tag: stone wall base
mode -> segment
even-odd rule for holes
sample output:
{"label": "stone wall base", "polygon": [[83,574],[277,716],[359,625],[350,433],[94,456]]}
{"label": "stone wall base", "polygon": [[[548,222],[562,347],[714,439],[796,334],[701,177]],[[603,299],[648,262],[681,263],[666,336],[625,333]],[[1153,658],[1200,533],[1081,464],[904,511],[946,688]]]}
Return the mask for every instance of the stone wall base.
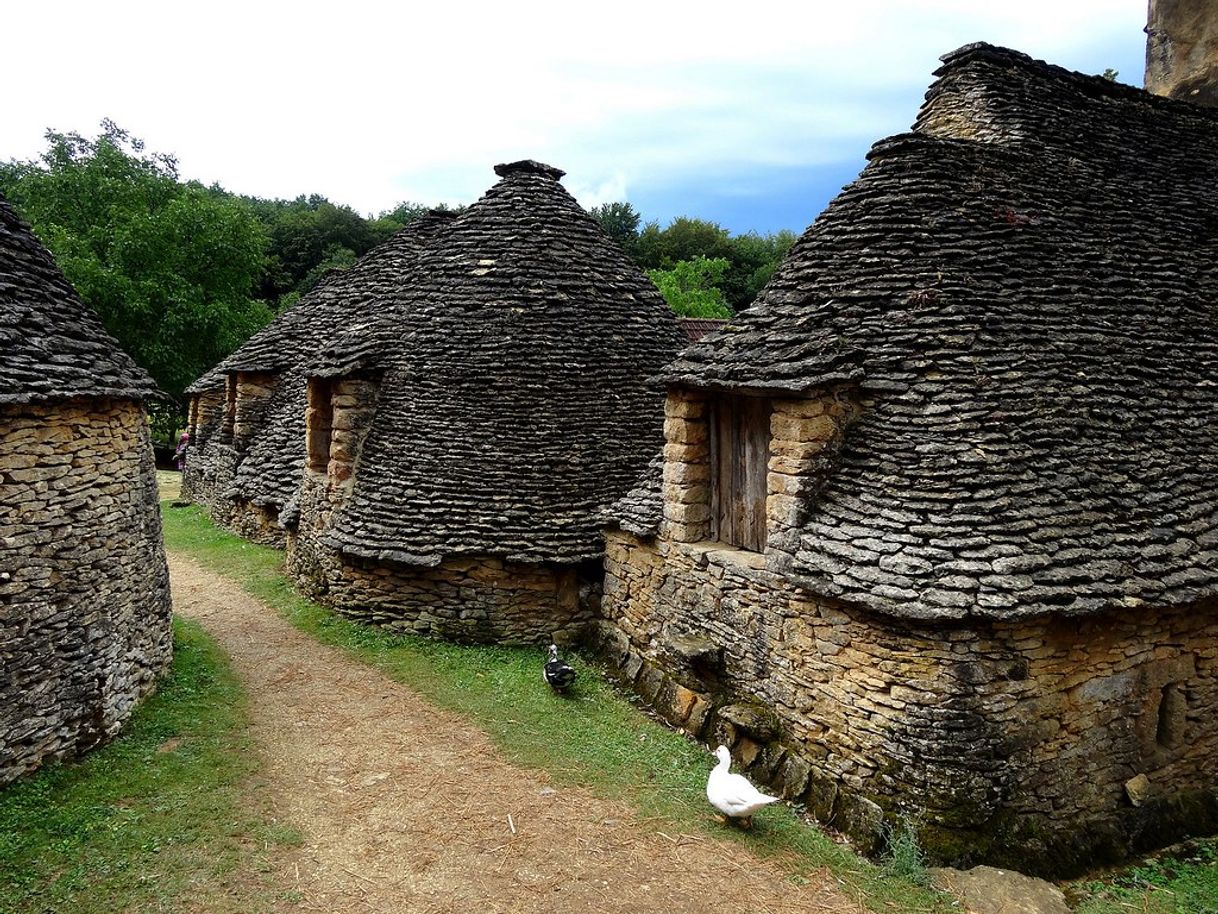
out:
{"label": "stone wall base", "polygon": [[0,407],[0,785],[53,760],[75,756],[114,737],[171,662],[172,638],[168,573],[163,549],[152,448],[144,412],[136,402],[82,399],[58,403]]}
{"label": "stone wall base", "polygon": [[722,741],[754,780],[771,785],[871,853],[882,846],[887,829],[910,823],[933,860],[967,866],[986,862],[1049,876],[1068,876],[1197,834],[1218,832],[1218,606],[1147,609],[1076,619],[1045,618],[960,624],[913,622],[880,617],[815,597],[767,567],[763,556],[709,543],[676,543],[611,533],[607,536],[603,615],[596,639],[611,666],[668,721],[712,745]]}
{"label": "stone wall base", "polygon": [[326,549],[302,549],[295,535],[288,537],[288,570],[300,590],[347,617],[400,632],[430,636],[466,643],[543,644],[557,638],[562,644],[585,640],[599,611],[600,569],[523,564],[490,557],[451,558],[434,567],[416,567],[340,555]]}
{"label": "stone wall base", "polygon": [[249,541],[284,550],[287,544],[287,532],[279,524],[279,512],[272,506],[259,506],[247,501],[238,501],[227,507],[223,524],[225,528]]}

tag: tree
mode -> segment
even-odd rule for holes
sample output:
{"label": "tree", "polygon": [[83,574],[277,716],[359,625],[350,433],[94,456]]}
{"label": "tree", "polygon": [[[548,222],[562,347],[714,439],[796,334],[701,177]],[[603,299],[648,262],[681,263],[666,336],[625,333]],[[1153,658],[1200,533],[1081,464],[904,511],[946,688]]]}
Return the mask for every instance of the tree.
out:
{"label": "tree", "polygon": [[634,256],[639,236],[640,215],[629,202],[612,202],[593,207],[588,211],[601,225],[609,236],[615,240],[627,253]]}
{"label": "tree", "polygon": [[81,297],[98,312],[107,329],[168,395],[180,399],[184,388],[272,318],[269,309],[251,295],[265,264],[266,234],[250,209],[239,201],[197,184],[179,182],[176,161],[171,155],[144,152],[144,143],[107,119],[96,138],[47,131],[48,150],[37,161],[0,163],[0,189],[52,252]]}
{"label": "tree", "polygon": [[669,270],[655,269],[647,271],[647,275],[655,284],[673,311],[682,316],[708,318],[730,318],[732,314],[719,287],[730,265],[725,258],[709,258],[699,255],[692,259],[679,261]]}
{"label": "tree", "polygon": [[747,307],[767,281],[795,240],[795,234],[786,230],[764,236],[753,232],[733,237],[717,223],[695,218],[677,217],[664,230],[654,221],[647,223],[639,234],[633,250],[636,261],[646,270],[673,270],[678,263],[702,258],[727,261],[728,266],[714,281],[729,309],[736,310]]}
{"label": "tree", "polygon": [[649,222],[639,234],[637,260],[646,269],[671,269],[678,261],[691,260],[699,256],[711,259],[721,258],[731,260],[732,248],[729,232],[716,223],[705,220],[687,217],[676,217],[667,228],[661,230],[657,222]]}
{"label": "tree", "polygon": [[348,206],[332,204],[326,197],[315,195],[301,195],[293,200],[243,199],[257,215],[269,238],[268,263],[259,284],[259,295],[282,310],[289,295],[293,299],[310,290],[326,271],[325,264],[350,264],[397,230],[391,226],[377,226]]}
{"label": "tree", "polygon": [[732,267],[724,281],[723,290],[728,301],[736,310],[748,306],[762,289],[796,240],[795,234],[787,229],[773,234],[763,235],[753,232],[732,237]]}

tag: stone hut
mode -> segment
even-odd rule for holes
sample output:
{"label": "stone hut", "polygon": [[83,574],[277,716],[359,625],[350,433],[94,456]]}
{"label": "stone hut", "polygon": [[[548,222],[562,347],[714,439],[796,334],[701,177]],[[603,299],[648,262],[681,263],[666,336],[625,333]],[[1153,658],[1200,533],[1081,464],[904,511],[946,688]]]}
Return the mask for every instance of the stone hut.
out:
{"label": "stone hut", "polygon": [[216,472],[210,465],[212,451],[209,445],[216,439],[224,418],[226,395],[226,376],[214,366],[183,391],[189,399],[188,426],[190,441],[186,464],[182,476],[182,497],[201,505],[209,506],[216,487]]}
{"label": "stone hut", "polygon": [[170,662],[172,647],[169,585],[158,510],[154,461],[143,401],[156,392],[152,382],[105,332],[97,316],[79,298],[50,255],[0,197],[0,671],[0,785],[53,760],[78,755],[115,735]]}
{"label": "stone hut", "polygon": [[671,720],[703,738],[728,740],[740,762],[833,825],[874,848],[886,822],[908,818],[934,857],[1063,874],[1218,826],[1218,195],[1218,112],[1045,64],[1002,48],[972,44],[946,56],[911,132],[876,143],[865,169],[807,230],[754,305],[668,366],[664,453],[616,511],[607,544],[603,643],[622,673]]}
{"label": "stone hut", "polygon": [[436,210],[416,220],[346,270],[331,275],[192,386],[190,416],[194,458],[188,462],[185,494],[208,507],[213,520],[250,540],[283,547],[287,538],[282,521],[291,520],[305,461],[306,366],[317,353],[353,322],[365,307],[372,307],[395,291],[418,252],[455,214]]}
{"label": "stone hut", "polygon": [[289,569],[306,589],[351,616],[399,629],[464,640],[535,642],[585,627],[593,617],[604,549],[597,515],[626,493],[661,440],[662,391],[648,380],[674,357],[683,339],[674,316],[649,280],[560,185],[561,170],[525,160],[495,168],[501,180],[420,253],[407,282],[332,349],[309,384],[308,455],[297,530],[289,544]]}

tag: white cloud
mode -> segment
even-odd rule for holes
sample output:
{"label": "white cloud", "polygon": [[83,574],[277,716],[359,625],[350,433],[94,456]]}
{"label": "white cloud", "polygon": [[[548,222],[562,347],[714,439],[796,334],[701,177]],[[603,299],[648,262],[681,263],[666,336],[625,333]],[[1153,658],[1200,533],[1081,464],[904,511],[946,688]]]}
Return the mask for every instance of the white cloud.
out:
{"label": "white cloud", "polygon": [[493,182],[492,164],[526,156],[567,169],[567,184],[589,205],[618,197],[634,187],[705,173],[838,161],[859,155],[876,137],[907,127],[940,54],[972,39],[1007,44],[1071,67],[1141,47],[1145,0],[1032,0],[992,5],[974,0],[817,2],[622,2],[596,5],[518,0],[515,4],[458,2],[421,4],[208,2],[22,4],[6,11],[6,70],[23,75],[23,92],[7,92],[0,127],[0,157],[37,155],[45,127],[90,133],[108,116],[159,150],[178,154],[183,175],[268,197],[318,192],[367,212],[385,210],[401,200],[464,202],[474,199]]}

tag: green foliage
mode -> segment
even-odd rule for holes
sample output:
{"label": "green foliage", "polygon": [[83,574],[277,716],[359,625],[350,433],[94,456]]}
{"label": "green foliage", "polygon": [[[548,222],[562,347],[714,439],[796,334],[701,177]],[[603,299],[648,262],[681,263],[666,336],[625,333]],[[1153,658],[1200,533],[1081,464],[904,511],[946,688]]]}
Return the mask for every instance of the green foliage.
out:
{"label": "green foliage", "polygon": [[691,260],[698,256],[714,259],[719,258],[730,260],[732,252],[731,238],[727,231],[717,224],[704,220],[678,216],[666,229],[660,229],[657,222],[649,222],[640,233],[638,243],[638,261],[647,269],[666,269],[683,260]]}
{"label": "green foliage", "polygon": [[629,202],[612,202],[593,207],[589,212],[601,225],[609,236],[615,240],[628,254],[635,257],[639,238],[640,215]]}
{"label": "green foliage", "polygon": [[712,817],[703,790],[713,760],[707,751],[681,734],[661,726],[617,693],[589,658],[579,658],[580,678],[569,698],[539,687],[541,652],[535,648],[459,645],[399,634],[349,621],[297,594],[282,573],[282,553],[249,543],[211,525],[199,508],[166,508],[164,526],[167,546],[241,583],[245,590],[274,607],[299,628],[328,644],[337,646],[414,689],[439,706],[462,713],[487,733],[511,762],[548,771],[555,783],[577,785],[633,805],[662,831],[698,832],[747,844],[751,850],[772,857],[796,879],[817,874],[824,866],[877,911],[946,912],[946,900],[899,876],[891,876],[837,844],[785,806],[770,807],[759,813],[751,832],[721,827]]}
{"label": "green foliage", "polygon": [[789,230],[782,230],[776,233],[763,235],[753,232],[735,236],[732,240],[733,245],[732,268],[730,275],[725,282],[725,294],[736,309],[749,305],[765,285],[797,239],[795,233]]}
{"label": "green foliage", "polygon": [[925,855],[918,841],[916,820],[905,819],[899,827],[887,826],[886,847],[882,862],[883,869],[888,875],[906,880],[915,884],[926,886],[930,884],[930,877],[926,864]]}
{"label": "green foliage", "polygon": [[1106,68],[1101,75],[1106,81],[1116,82],[1119,75],[1119,71],[1113,68]]}
{"label": "green foliage", "polygon": [[183,388],[272,318],[270,311],[251,295],[264,266],[265,232],[246,206],[195,183],[180,184],[173,156],[144,152],[143,143],[107,120],[98,136],[90,140],[77,134],[46,133],[48,148],[38,162],[10,162],[0,165],[0,189],[49,248],[84,300],[98,311],[107,329],[169,395],[180,398]]}
{"label": "green foliage", "polygon": [[288,841],[293,835],[259,818],[260,805],[247,794],[247,780],[253,772],[256,758],[246,741],[246,701],[219,648],[193,623],[176,621],[174,669],[158,690],[135,714],[126,733],[111,745],[93,752],[76,764],[55,764],[0,791],[0,909],[11,914],[41,914],[52,911],[98,914],[132,910],[249,910],[230,896],[235,883],[248,889],[256,860],[250,859],[249,847]]}
{"label": "green foliage", "polygon": [[1150,914],[1218,914],[1218,838],[1190,842],[1178,850],[1152,858],[1110,874],[1101,880],[1082,881],[1067,887],[1075,902],[1077,914],[1120,914],[1131,910]]}
{"label": "green foliage", "polygon": [[793,233],[786,230],[767,235],[751,232],[733,237],[717,223],[680,216],[662,230],[655,221],[647,224],[639,234],[631,252],[644,270],[672,270],[680,261],[694,261],[697,257],[728,262],[727,268],[714,284],[723,294],[723,299],[730,310],[735,311],[747,307],[761,290],[797,238]]}
{"label": "green foliage", "polygon": [[433,206],[409,201],[404,201],[391,210],[380,213],[378,217],[371,221],[371,225],[378,238],[378,243],[387,239],[410,223],[433,210],[445,211],[459,214],[465,211],[468,207],[464,205],[451,206],[441,203]]}
{"label": "green foliage", "polygon": [[719,318],[730,318],[731,312],[719,287],[730,265],[725,258],[709,259],[698,254],[693,259],[679,261],[669,270],[652,269],[646,272],[675,313],[686,317]]}
{"label": "green foliage", "polygon": [[241,199],[257,217],[268,237],[267,268],[260,277],[258,293],[264,299],[275,304],[277,312],[285,306],[285,297],[293,293],[302,294],[310,290],[329,269],[345,268],[397,229],[391,226],[374,224],[349,207],[336,205],[319,195],[302,195],[293,200],[275,200],[247,197]]}

